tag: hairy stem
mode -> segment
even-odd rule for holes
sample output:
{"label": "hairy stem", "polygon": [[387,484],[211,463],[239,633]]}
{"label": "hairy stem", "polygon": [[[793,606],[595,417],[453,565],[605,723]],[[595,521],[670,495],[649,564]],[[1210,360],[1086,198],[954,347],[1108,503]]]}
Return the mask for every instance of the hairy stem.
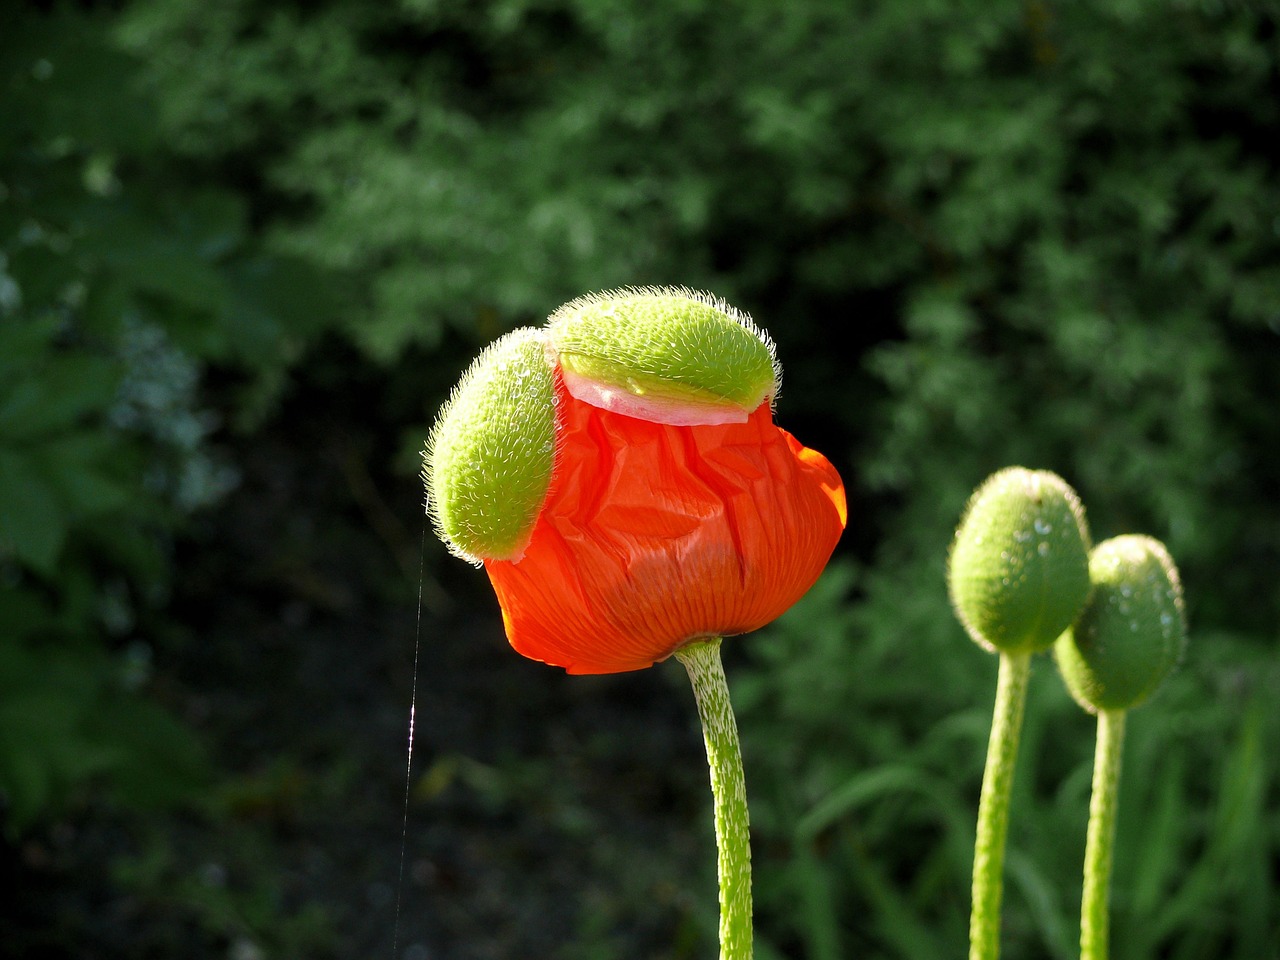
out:
{"label": "hairy stem", "polygon": [[972,884],[972,908],[970,924],[970,960],[997,960],[999,953],[1000,920],[1003,883],[1003,867],[1010,798],[1030,667],[1030,653],[1000,653],[996,697],[978,813]]}
{"label": "hairy stem", "polygon": [[1081,922],[1081,960],[1105,960],[1108,956],[1109,890],[1116,822],[1117,802],[1126,713],[1122,710],[1099,711],[1097,722],[1097,737],[1084,867]]}
{"label": "hairy stem", "polygon": [[689,644],[675,653],[688,672],[697,702],[707,753],[714,804],[714,818],[718,855],[721,960],[750,960],[753,953],[751,873],[747,802],[737,727],[730,700],[720,654],[721,639]]}

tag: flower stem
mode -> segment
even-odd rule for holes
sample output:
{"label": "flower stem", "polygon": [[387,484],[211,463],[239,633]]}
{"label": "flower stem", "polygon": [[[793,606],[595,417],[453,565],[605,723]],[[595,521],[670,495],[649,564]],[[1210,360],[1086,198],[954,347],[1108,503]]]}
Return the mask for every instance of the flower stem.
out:
{"label": "flower stem", "polygon": [[1003,864],[1012,784],[1030,667],[1030,653],[1000,653],[997,689],[978,814],[972,884],[972,908],[970,924],[970,960],[998,960],[999,948]]}
{"label": "flower stem", "polygon": [[1084,867],[1081,922],[1081,960],[1105,960],[1108,956],[1108,910],[1109,888],[1116,823],[1117,800],[1126,714],[1125,710],[1100,710],[1097,720],[1097,737]]}
{"label": "flower stem", "polygon": [[714,818],[718,852],[721,960],[750,960],[753,952],[751,871],[747,805],[737,726],[731,705],[720,653],[721,640],[717,638],[684,646],[676,654],[688,672],[697,702],[707,753],[714,804]]}

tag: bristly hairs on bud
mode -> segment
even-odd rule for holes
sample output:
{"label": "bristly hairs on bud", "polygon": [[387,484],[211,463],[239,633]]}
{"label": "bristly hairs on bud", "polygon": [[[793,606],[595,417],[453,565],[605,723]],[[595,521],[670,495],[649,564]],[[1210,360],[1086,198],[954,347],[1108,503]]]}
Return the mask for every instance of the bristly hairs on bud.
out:
{"label": "bristly hairs on bud", "polygon": [[426,510],[439,537],[454,555],[478,565],[486,559],[518,560],[523,554],[547,494],[554,469],[556,420],[553,361],[545,331],[527,327],[512,331],[486,348],[471,364],[440,411],[424,446],[422,478],[426,489]]}
{"label": "bristly hairs on bud", "polygon": [[711,294],[680,287],[625,287],[580,297],[558,308],[549,318],[548,330],[565,375],[566,386],[580,400],[630,415],[675,424],[742,422],[764,399],[775,402],[781,385],[781,369],[772,339],[746,314]]}
{"label": "bristly hairs on bud", "polygon": [[1075,700],[1089,713],[1131,709],[1147,700],[1181,661],[1186,647],[1186,617],[1180,576],[1173,560],[1162,542],[1145,535],[1125,535],[1106,540],[1092,550],[1089,568],[1094,587],[1093,597],[1078,621],[1057,640],[1054,651],[1061,675]]}
{"label": "bristly hairs on bud", "polygon": [[954,611],[973,641],[990,651],[1013,652],[1046,650],[1080,613],[1090,593],[1088,554],[1091,545],[1083,507],[1076,492],[1057,474],[1010,466],[991,475],[975,490],[966,507],[948,555],[948,585]]}
{"label": "bristly hairs on bud", "polygon": [[780,393],[782,382],[782,366],[777,357],[776,346],[767,332],[754,321],[750,314],[734,306],[715,294],[690,288],[682,285],[674,286],[650,285],[652,286],[622,287],[583,295],[559,307],[549,318],[549,324],[554,323],[557,317],[580,310],[586,307],[621,299],[637,299],[682,298],[697,302],[725,315],[760,341],[767,350],[773,373],[773,387],[769,395],[774,402]]}

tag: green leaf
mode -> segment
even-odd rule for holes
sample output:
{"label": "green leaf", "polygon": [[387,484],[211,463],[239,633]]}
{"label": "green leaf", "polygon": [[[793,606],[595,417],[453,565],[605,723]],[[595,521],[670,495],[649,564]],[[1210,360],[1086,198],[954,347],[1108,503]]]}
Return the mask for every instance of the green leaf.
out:
{"label": "green leaf", "polygon": [[15,451],[0,449],[0,551],[12,553],[17,559],[42,574],[52,575],[68,532],[67,519],[52,487],[30,458]]}
{"label": "green leaf", "polygon": [[[48,599],[34,590],[20,587],[6,588],[3,601],[0,605],[0,645],[10,644],[24,637],[35,635],[50,629],[56,623]],[[3,667],[0,665],[0,687],[3,687]]]}
{"label": "green leaf", "polygon": [[110,791],[116,801],[132,808],[157,809],[190,800],[201,787],[207,785],[211,772],[205,752],[192,730],[156,704],[135,696],[120,695],[104,705],[95,718],[93,735],[119,752],[111,770]]}
{"label": "green leaf", "polygon": [[23,441],[69,428],[87,416],[103,414],[112,401],[120,372],[118,363],[92,356],[55,354],[46,358],[37,367],[28,369],[8,390],[0,393],[0,440]]}
{"label": "green leaf", "polygon": [[31,455],[70,512],[77,518],[94,516],[130,506],[140,506],[145,495],[122,475],[122,461],[128,462],[126,442],[120,436],[102,432],[82,432],[65,435],[33,449]]}

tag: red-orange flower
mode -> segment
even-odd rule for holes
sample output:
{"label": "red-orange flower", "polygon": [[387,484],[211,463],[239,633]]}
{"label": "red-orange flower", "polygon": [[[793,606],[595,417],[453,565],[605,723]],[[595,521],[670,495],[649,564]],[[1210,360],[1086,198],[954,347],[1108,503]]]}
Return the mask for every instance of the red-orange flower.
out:
{"label": "red-orange flower", "polygon": [[826,564],[846,522],[845,490],[833,465],[774,424],[768,400],[741,423],[676,426],[611,412],[572,397],[557,375],[556,463],[548,494],[521,559],[484,561],[500,603],[508,638],[518,653],[578,673],[611,673],[645,668],[693,640],[749,632],[775,619],[811,588]]}

